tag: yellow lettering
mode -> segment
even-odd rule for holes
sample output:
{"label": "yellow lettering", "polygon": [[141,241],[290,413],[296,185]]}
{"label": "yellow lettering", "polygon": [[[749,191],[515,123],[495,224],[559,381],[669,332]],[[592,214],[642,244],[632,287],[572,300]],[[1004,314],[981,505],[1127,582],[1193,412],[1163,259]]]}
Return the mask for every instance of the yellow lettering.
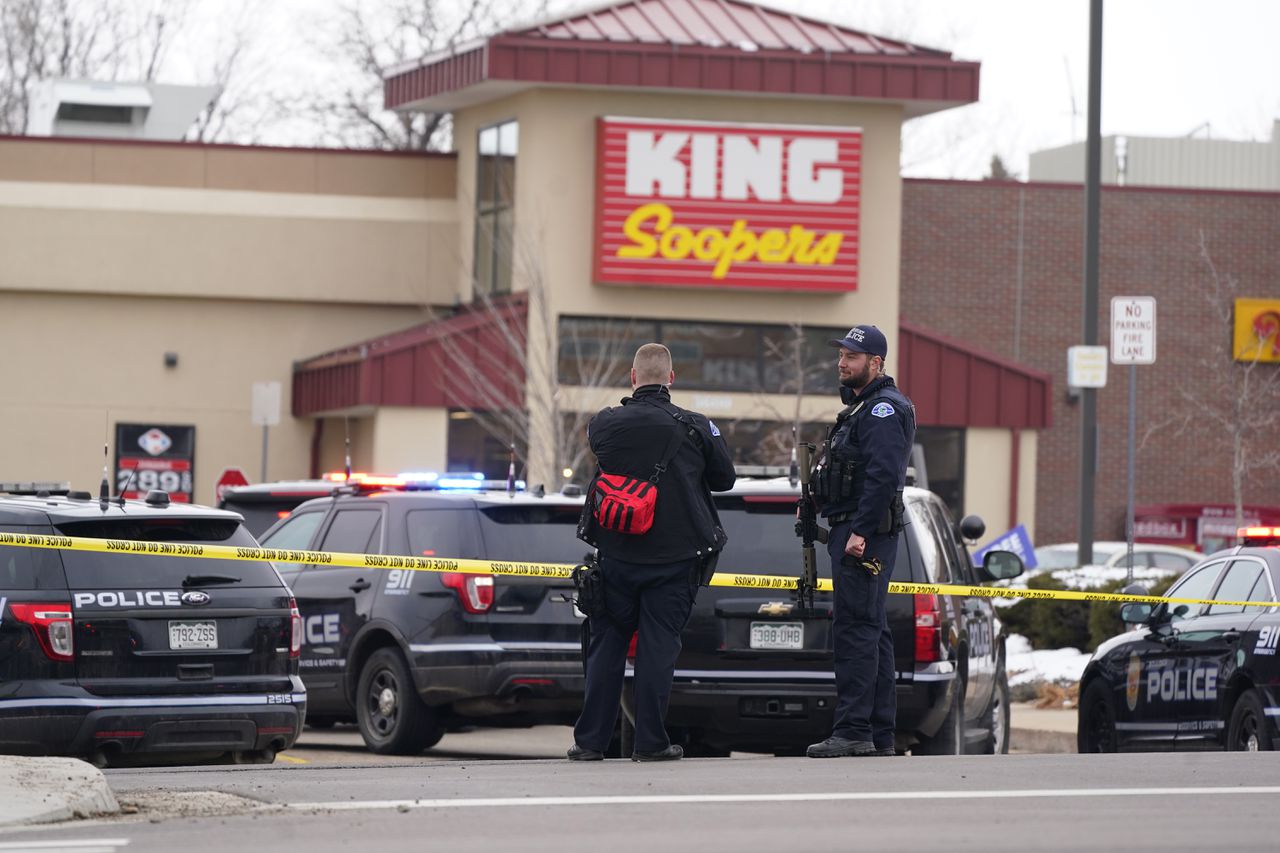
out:
{"label": "yellow lettering", "polygon": [[659,256],[667,260],[682,260],[691,256],[703,262],[714,262],[711,277],[717,280],[726,278],[733,264],[754,260],[767,264],[795,263],[828,266],[834,264],[843,242],[844,233],[832,232],[821,235],[800,225],[793,225],[787,230],[769,229],[754,233],[746,219],[735,220],[727,234],[719,228],[709,227],[694,231],[687,226],[676,224],[674,213],[668,204],[653,202],[636,207],[623,223],[623,231],[630,242],[618,248],[616,256],[624,258],[648,258]]}
{"label": "yellow lettering", "polygon": [[660,233],[666,230],[672,222],[673,214],[669,206],[661,203],[650,203],[638,207],[627,217],[623,227],[624,232],[633,245],[623,245],[618,249],[617,256],[627,258],[650,258],[657,252],[657,242],[651,234],[643,230],[642,226],[648,219],[654,219],[653,232]]}

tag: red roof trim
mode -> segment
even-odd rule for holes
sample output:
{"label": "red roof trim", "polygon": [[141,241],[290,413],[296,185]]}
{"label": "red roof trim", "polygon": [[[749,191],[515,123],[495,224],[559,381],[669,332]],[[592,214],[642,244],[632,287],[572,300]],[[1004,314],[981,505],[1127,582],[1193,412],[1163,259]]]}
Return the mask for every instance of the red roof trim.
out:
{"label": "red roof trim", "polygon": [[[1280,191],[1177,187],[1103,184],[1100,189],[1105,193],[1117,192],[1136,193],[1248,196],[1271,198],[1280,197]],[[1083,192],[1083,184],[1039,181],[991,180],[977,179],[973,180],[938,178],[903,178],[904,183],[953,185],[960,184],[988,186],[992,189],[1041,189]]]}
{"label": "red roof trim", "polygon": [[[630,0],[523,30],[501,33],[462,53],[435,56],[420,66],[389,76],[384,83],[384,100],[389,109],[429,101],[488,81],[633,88],[755,92],[962,104],[978,100],[979,63],[954,60],[948,52],[895,41],[739,0]],[[820,32],[831,35],[829,44],[815,37]]]}
{"label": "red roof trim", "polygon": [[259,152],[264,153],[304,153],[343,156],[370,156],[456,159],[456,152],[390,150],[386,149],[365,149],[253,145],[222,143],[116,138],[45,136],[33,136],[0,134],[0,142],[18,142],[51,145],[59,144],[170,148]]}
{"label": "red roof trim", "polygon": [[941,336],[904,320],[900,325],[900,385],[916,405],[918,423],[922,426],[1021,428],[1040,429],[1051,426],[1051,376],[977,350],[969,344]]}

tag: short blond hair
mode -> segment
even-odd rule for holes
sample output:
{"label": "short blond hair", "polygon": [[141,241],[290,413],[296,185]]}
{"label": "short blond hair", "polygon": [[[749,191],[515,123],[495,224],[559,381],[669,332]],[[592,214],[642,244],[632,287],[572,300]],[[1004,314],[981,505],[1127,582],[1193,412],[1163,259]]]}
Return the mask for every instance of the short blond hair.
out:
{"label": "short blond hair", "polygon": [[659,343],[646,343],[637,349],[633,362],[633,368],[636,374],[636,385],[665,384],[669,382],[672,369],[672,359],[671,354],[667,347]]}

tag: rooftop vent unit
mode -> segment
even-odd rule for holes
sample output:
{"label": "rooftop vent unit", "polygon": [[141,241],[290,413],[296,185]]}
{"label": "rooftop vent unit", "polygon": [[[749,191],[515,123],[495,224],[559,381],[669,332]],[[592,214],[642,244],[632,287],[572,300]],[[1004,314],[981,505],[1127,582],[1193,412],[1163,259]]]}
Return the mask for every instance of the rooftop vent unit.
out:
{"label": "rooftop vent unit", "polygon": [[221,91],[218,86],[191,86],[148,83],[127,83],[55,80],[41,81],[34,93],[27,133],[33,136],[57,136],[181,141],[197,118]]}

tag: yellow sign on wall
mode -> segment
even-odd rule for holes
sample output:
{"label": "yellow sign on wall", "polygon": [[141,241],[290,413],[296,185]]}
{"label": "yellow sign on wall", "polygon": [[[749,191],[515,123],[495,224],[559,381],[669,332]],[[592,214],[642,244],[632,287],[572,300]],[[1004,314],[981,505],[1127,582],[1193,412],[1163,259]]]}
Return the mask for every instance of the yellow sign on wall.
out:
{"label": "yellow sign on wall", "polygon": [[1242,298],[1235,301],[1234,357],[1238,361],[1280,362],[1280,300],[1270,299],[1252,299]]}

